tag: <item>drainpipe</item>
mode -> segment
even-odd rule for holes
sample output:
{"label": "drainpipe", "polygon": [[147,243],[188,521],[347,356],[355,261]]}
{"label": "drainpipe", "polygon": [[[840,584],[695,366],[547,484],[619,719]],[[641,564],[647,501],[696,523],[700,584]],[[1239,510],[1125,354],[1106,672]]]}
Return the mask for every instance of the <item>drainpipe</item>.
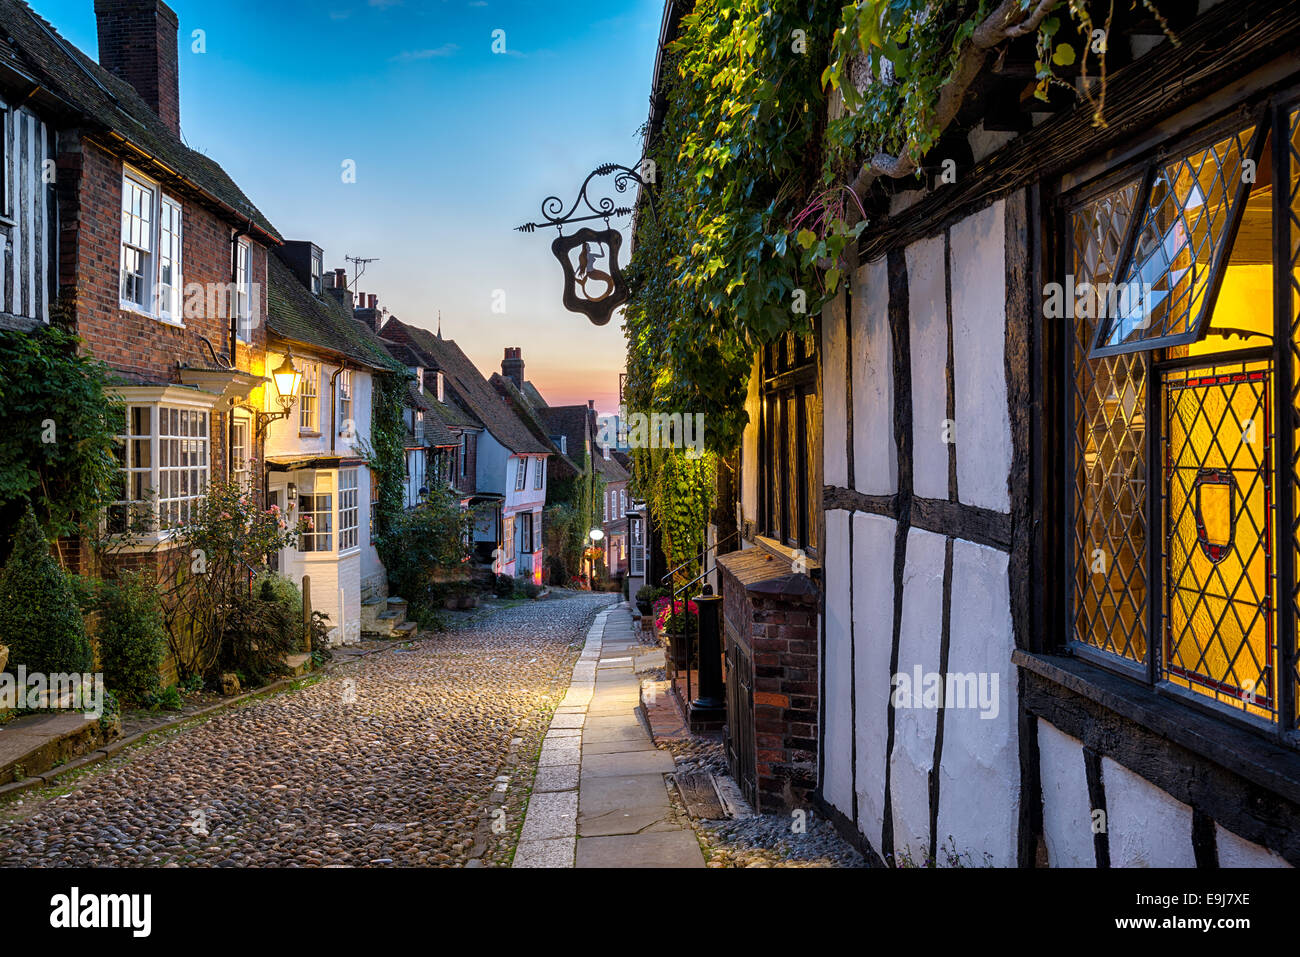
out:
{"label": "drainpipe", "polygon": [[336,409],[336,380],[347,367],[347,363],[344,359],[335,373],[331,376],[330,383],[331,405],[331,443],[330,450],[332,454],[336,451],[335,447],[337,434]]}

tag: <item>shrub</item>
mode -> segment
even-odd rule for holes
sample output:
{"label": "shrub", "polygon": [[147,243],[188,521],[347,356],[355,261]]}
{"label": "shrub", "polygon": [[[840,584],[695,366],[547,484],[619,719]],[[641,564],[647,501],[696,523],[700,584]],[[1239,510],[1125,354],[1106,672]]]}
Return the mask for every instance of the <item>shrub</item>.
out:
{"label": "shrub", "polygon": [[469,558],[465,543],[469,533],[469,515],[447,489],[435,489],[417,506],[394,517],[388,531],[376,541],[376,547],[387,572],[390,595],[399,595],[408,601],[408,616],[419,623],[421,615],[432,615],[441,601],[441,590],[437,581],[460,571]]}
{"label": "shrub", "polygon": [[276,596],[274,588],[269,581],[264,581],[260,593],[251,596],[241,592],[233,601],[226,622],[226,632],[222,639],[218,670],[222,672],[233,672],[240,677],[241,685],[246,683],[249,676],[258,684],[287,672],[286,657],[298,647],[300,636],[300,618],[294,618],[290,610]]}
{"label": "shrub", "polygon": [[493,591],[496,596],[502,598],[510,598],[514,596],[516,584],[515,579],[510,576],[500,574],[495,576],[493,587]]}
{"label": "shrub", "polygon": [[686,634],[689,622],[688,616],[694,617],[698,615],[698,607],[694,601],[675,601],[665,596],[654,603],[655,624],[659,632],[665,634]]}
{"label": "shrub", "polygon": [[92,667],[93,659],[76,596],[66,574],[53,559],[48,542],[40,530],[33,510],[29,505],[16,529],[9,558],[0,572],[0,643],[10,647],[9,668],[24,664],[29,671],[50,674],[88,672]]}
{"label": "shrub", "polygon": [[158,710],[179,711],[183,706],[184,702],[177,685],[172,685],[152,697],[151,701],[153,709]]}
{"label": "shrub", "polygon": [[102,583],[99,604],[102,615],[99,633],[100,661],[106,683],[125,700],[134,703],[146,703],[159,692],[159,672],[166,650],[166,636],[158,593],[150,580],[141,573],[125,573],[117,580]]}
{"label": "shrub", "polygon": [[653,606],[659,599],[670,597],[669,589],[661,587],[647,585],[638,589],[635,598],[636,603],[643,616],[649,615]]}
{"label": "shrub", "polygon": [[529,599],[536,599],[539,595],[542,589],[537,584],[531,581],[524,581],[520,583],[523,595]]}

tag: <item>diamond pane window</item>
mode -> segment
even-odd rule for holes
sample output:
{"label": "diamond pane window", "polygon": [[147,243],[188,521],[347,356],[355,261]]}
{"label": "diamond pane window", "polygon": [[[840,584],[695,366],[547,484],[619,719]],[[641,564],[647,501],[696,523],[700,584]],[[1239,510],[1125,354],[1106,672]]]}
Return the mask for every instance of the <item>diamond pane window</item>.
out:
{"label": "diamond pane window", "polygon": [[1225,261],[1227,246],[1241,216],[1242,199],[1258,160],[1257,133],[1253,125],[1223,137],[1206,147],[1153,167],[1143,183],[1142,217],[1124,252],[1123,265],[1108,293],[1091,352],[1093,357],[1192,343],[1204,336]]}
{"label": "diamond pane window", "polygon": [[[1072,366],[1073,475],[1072,516],[1075,544],[1071,551],[1074,640],[1136,662],[1145,661],[1147,645],[1145,614],[1147,589],[1145,568],[1147,528],[1145,509],[1147,472],[1145,411],[1149,370],[1146,355],[1135,353],[1089,359],[1085,345],[1092,340],[1099,311],[1095,302],[1075,308]],[[1134,178],[1071,212],[1069,243],[1075,285],[1095,296],[1111,281],[1140,185]]]}

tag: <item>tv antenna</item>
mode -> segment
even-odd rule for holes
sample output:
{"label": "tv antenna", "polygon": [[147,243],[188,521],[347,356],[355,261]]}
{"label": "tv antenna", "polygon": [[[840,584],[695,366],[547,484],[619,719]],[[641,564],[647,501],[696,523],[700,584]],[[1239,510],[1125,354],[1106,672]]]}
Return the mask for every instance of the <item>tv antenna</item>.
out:
{"label": "tv antenna", "polygon": [[345,256],[345,260],[353,264],[354,268],[353,287],[354,292],[358,280],[364,273],[368,265],[373,262],[379,261],[378,257],[365,258],[361,257]]}

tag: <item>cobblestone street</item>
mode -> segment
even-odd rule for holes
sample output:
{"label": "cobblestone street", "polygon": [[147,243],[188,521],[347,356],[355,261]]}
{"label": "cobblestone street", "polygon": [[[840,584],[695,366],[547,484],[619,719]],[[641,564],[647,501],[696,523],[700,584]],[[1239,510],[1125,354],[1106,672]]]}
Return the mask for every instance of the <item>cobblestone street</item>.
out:
{"label": "cobblestone street", "polygon": [[564,694],[589,623],[615,596],[577,594],[495,610],[460,630],[394,646],[338,668],[305,688],[260,699],[198,724],[160,735],[81,776],[0,806],[0,865],[181,866],[458,866],[483,852],[484,816],[496,778],[515,753],[530,761],[551,709]]}

